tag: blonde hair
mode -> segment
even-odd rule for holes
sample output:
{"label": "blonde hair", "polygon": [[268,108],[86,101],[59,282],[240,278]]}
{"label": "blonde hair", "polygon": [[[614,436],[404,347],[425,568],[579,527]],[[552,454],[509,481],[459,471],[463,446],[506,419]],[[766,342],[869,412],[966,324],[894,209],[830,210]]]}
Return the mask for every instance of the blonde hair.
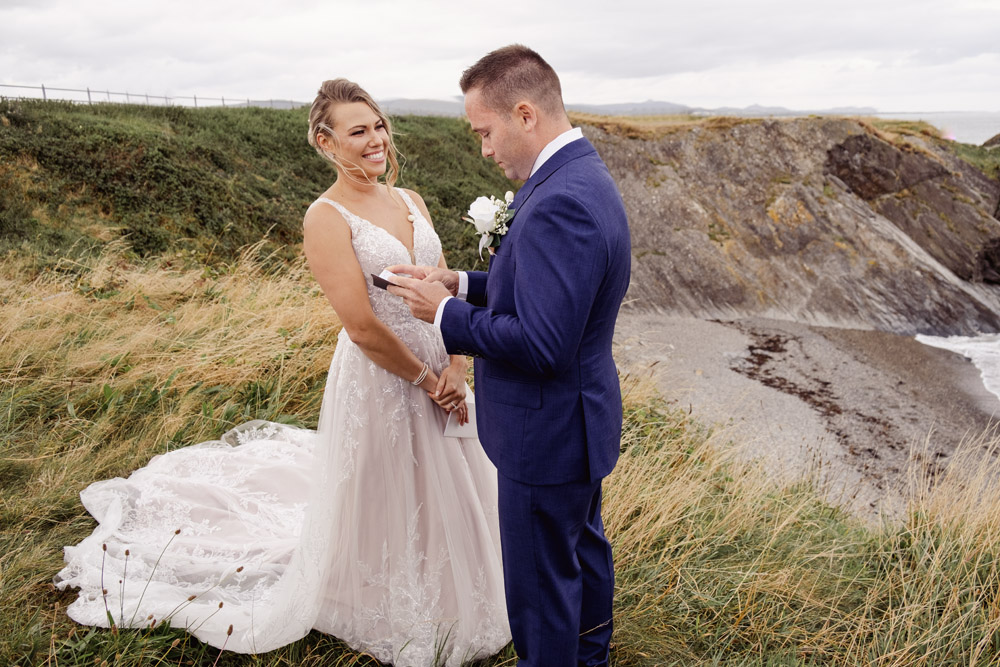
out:
{"label": "blonde hair", "polygon": [[340,104],[360,102],[367,104],[385,126],[388,137],[387,168],[385,179],[386,185],[392,189],[399,175],[400,168],[397,150],[394,141],[392,127],[389,119],[367,92],[357,84],[342,78],[324,81],[321,85],[309,112],[308,142],[322,157],[332,163],[342,173],[347,173],[347,169],[343,162],[333,153],[323,148],[318,141],[319,133],[325,133],[338,145],[339,141],[333,129],[335,107]]}

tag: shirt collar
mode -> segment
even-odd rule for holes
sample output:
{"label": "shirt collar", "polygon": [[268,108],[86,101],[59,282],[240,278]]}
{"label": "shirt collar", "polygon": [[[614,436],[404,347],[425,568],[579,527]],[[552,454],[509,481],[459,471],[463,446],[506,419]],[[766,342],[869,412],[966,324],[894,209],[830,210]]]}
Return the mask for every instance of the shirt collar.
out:
{"label": "shirt collar", "polygon": [[545,146],[536,158],[530,173],[529,178],[535,174],[545,162],[566,145],[578,139],[583,138],[582,128],[572,128],[558,136]]}

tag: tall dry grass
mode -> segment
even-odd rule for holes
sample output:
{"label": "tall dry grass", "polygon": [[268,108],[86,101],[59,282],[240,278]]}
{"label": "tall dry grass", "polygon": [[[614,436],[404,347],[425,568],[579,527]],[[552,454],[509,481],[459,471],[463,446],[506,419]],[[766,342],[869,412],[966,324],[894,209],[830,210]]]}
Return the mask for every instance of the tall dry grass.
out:
{"label": "tall dry grass", "polygon": [[[0,274],[0,445],[0,482],[4,490],[0,502],[0,564],[4,576],[0,613],[0,637],[38,643],[45,633],[30,635],[31,613],[64,601],[47,584],[61,562],[61,545],[77,542],[92,526],[78,500],[79,491],[94,480],[126,474],[167,449],[216,437],[234,425],[256,417],[308,425],[316,419],[323,381],[340,325],[301,262],[285,265],[261,255],[261,244],[247,248],[237,260],[219,270],[170,263],[138,264],[128,259],[123,247],[112,243],[100,256],[78,262],[65,260],[53,270],[31,276],[29,266],[9,257]],[[10,663],[14,646],[0,651],[0,663]],[[51,626],[67,632],[69,625],[54,614]]]}
{"label": "tall dry grass", "polygon": [[615,659],[622,665],[736,664],[741,665],[1000,665],[1000,462],[995,432],[966,442],[943,474],[914,468],[905,520],[873,524],[823,502],[816,486],[806,481],[782,487],[770,482],[774,475],[734,456],[734,450],[680,412],[667,410],[638,382],[638,393],[627,397],[626,451],[608,484],[605,519],[614,540],[618,574]]}
{"label": "tall dry grass", "polygon": [[[376,663],[317,633],[264,657],[222,654],[171,628],[115,633],[76,626],[63,613],[74,594],[56,592],[49,581],[61,565],[61,547],[81,540],[94,526],[78,502],[78,491],[95,480],[127,474],[161,451],[215,437],[234,425],[255,417],[313,425],[339,324],[301,263],[286,264],[261,255],[262,245],[247,248],[239,259],[216,271],[171,260],[137,264],[112,244],[100,257],[64,263],[41,275],[9,258],[0,270],[0,519],[0,664],[94,665],[99,664],[358,665]],[[996,482],[1000,474],[993,438],[971,443],[941,477],[915,476],[906,520],[874,526],[825,503],[808,481],[780,487],[752,463],[735,459],[721,438],[660,400],[645,381],[623,377],[626,412],[622,459],[606,485],[605,519],[615,550],[618,571],[613,665],[1000,665],[1000,494]],[[486,664],[514,664],[509,650]]]}

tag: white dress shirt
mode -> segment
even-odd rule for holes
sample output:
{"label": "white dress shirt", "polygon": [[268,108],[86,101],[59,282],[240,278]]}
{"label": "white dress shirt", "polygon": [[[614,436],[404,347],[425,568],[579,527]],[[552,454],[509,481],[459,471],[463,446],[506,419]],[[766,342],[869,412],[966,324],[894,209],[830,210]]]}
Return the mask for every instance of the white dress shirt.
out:
{"label": "white dress shirt", "polygon": [[[541,167],[549,159],[562,148],[570,143],[583,137],[582,128],[573,128],[559,135],[547,144],[537,156],[532,167],[529,177],[534,175]],[[459,280],[458,297],[448,296],[440,303],[435,315],[434,325],[440,330],[445,305],[448,300],[452,298],[466,299],[468,291],[468,278],[466,272],[458,270]]]}

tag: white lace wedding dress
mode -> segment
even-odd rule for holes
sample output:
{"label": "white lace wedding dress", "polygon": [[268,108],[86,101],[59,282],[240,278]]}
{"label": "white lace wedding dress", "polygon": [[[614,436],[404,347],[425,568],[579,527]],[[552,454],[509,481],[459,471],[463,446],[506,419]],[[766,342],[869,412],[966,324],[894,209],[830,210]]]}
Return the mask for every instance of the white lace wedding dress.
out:
{"label": "white lace wedding dress", "polygon": [[[396,666],[457,665],[498,652],[510,639],[504,600],[496,502],[496,473],[476,439],[443,437],[446,415],[420,389],[375,365],[342,331],[330,366],[317,432],[257,420],[230,431],[219,439],[159,455],[129,477],[96,482],[81,493],[82,502],[99,524],[79,545],[64,548],[66,567],[55,577],[58,587],[79,587],[79,597],[67,611],[79,623],[108,627],[109,615],[118,625],[140,627],[166,620],[210,644],[243,653],[263,653],[297,640],[315,627]],[[439,372],[448,361],[438,330],[412,317],[401,299],[369,285],[372,309],[415,353]],[[408,250],[388,232],[356,216],[330,200],[320,199],[313,205],[334,205],[351,226],[355,251],[365,274],[378,273],[387,265],[411,262]],[[439,239],[410,199],[402,193],[414,217],[414,253],[417,264],[436,264],[442,250]]]}

